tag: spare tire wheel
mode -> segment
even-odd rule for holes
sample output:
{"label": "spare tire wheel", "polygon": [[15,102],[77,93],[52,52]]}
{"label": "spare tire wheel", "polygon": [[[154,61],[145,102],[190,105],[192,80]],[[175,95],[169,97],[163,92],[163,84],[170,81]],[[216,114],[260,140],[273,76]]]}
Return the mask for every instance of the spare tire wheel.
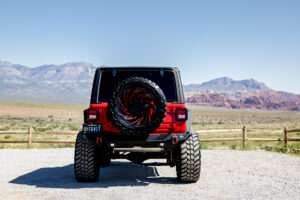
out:
{"label": "spare tire wheel", "polygon": [[109,101],[109,110],[112,123],[123,133],[126,135],[135,136],[146,136],[150,133],[154,131],[160,126],[164,119],[166,115],[167,109],[167,105],[166,98],[164,94],[157,84],[148,79],[140,77],[132,77],[119,82],[112,91],[112,95]]}

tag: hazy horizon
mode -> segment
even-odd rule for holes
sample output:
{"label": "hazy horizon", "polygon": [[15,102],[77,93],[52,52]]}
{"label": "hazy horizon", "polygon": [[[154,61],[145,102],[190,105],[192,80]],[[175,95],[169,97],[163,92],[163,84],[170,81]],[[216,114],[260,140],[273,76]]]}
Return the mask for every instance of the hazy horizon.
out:
{"label": "hazy horizon", "polygon": [[[201,82],[196,82],[186,83],[183,81],[182,81],[184,85],[194,85],[192,84],[198,85],[203,83],[206,82],[217,79],[224,78],[229,78],[234,80],[235,81],[247,80],[254,79],[254,80],[264,84],[268,87],[273,90],[281,92],[280,91],[282,90],[277,90],[271,87],[266,84],[261,80],[257,80],[251,77],[250,77],[243,79],[237,79],[227,76],[219,76],[221,77],[217,77],[207,80],[205,80]],[[102,65],[98,66],[93,64],[94,63],[90,63],[82,61],[72,62],[68,62],[61,64],[45,64],[38,66],[33,67],[24,65],[17,63],[12,63],[8,61],[5,61],[0,59],[0,62],[7,62],[13,65],[21,65],[30,68],[35,68],[43,66],[55,65],[57,66],[64,65],[70,63],[86,63],[91,64],[95,67],[108,66]],[[129,67],[127,66],[109,66],[107,67]],[[160,66],[163,67],[174,67],[172,66]],[[300,95],[300,93],[293,93],[295,94]],[[288,92],[290,91],[282,91],[284,92]],[[132,66],[135,67],[140,67],[138,66]],[[154,66],[152,67],[156,67],[158,66]],[[181,74],[183,73],[185,72],[181,72]],[[291,92],[292,93],[294,92]]]}

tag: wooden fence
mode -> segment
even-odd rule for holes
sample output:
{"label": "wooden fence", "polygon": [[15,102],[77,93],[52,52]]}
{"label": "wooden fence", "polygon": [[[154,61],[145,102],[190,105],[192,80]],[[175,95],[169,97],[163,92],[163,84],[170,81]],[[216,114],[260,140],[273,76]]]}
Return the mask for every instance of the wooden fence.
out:
{"label": "wooden fence", "polygon": [[[232,133],[236,133],[240,132],[241,133],[241,137],[229,138],[214,138],[204,139],[200,139],[201,142],[212,142],[231,141],[241,141],[243,142],[243,146],[245,146],[246,142],[249,141],[263,141],[267,142],[274,141],[282,141],[286,144],[284,145],[287,146],[288,141],[300,141],[300,138],[290,137],[288,137],[288,133],[299,132],[300,132],[300,129],[294,129],[288,130],[286,127],[282,130],[275,130],[277,131],[271,130],[267,130],[251,129],[247,129],[244,125],[242,129],[237,129],[217,130],[205,130],[197,131],[198,134],[205,133],[225,133],[227,132]],[[251,138],[247,137],[248,132],[249,133],[282,133],[284,137],[280,138]]]}
{"label": "wooden fence", "polygon": [[[233,141],[242,141],[244,147],[247,141],[263,141],[267,142],[274,141],[280,141],[284,142],[286,147],[289,141],[300,141],[300,138],[288,137],[288,133],[300,132],[300,129],[296,129],[288,130],[286,127],[282,130],[275,130],[277,131],[269,130],[248,129],[244,125],[242,129],[213,130],[204,130],[196,131],[198,134],[205,133],[241,133],[241,137],[227,138],[218,138],[200,139],[201,142],[210,142]],[[28,144],[28,148],[30,149],[33,143],[41,143],[64,144],[75,144],[75,141],[65,140],[32,140],[32,136],[37,134],[54,135],[75,135],[79,132],[35,132],[31,127],[26,131],[0,131],[0,135],[21,134],[28,134],[28,140],[0,140],[0,143],[23,143]],[[247,137],[247,133],[282,133],[284,137],[280,138],[251,138]]]}
{"label": "wooden fence", "polygon": [[28,149],[30,149],[32,145],[32,143],[43,143],[62,144],[75,144],[75,141],[65,140],[33,140],[32,137],[34,135],[42,135],[40,134],[49,135],[75,135],[79,132],[35,132],[31,127],[27,130],[29,131],[0,131],[0,135],[4,135],[19,134],[28,134],[28,140],[0,140],[0,143],[24,143],[28,144]]}

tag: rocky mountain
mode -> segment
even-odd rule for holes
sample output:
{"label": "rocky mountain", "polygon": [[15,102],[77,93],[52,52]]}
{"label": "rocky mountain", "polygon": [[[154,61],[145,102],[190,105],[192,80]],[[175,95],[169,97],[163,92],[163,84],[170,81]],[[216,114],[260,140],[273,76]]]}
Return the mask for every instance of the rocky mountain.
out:
{"label": "rocky mountain", "polygon": [[184,91],[187,92],[198,92],[207,90],[211,90],[221,92],[226,92],[230,91],[230,92],[234,91],[247,90],[252,90],[250,91],[257,90],[272,90],[263,83],[261,83],[253,79],[242,80],[238,81],[227,77],[221,77],[223,78],[219,78],[200,84],[193,84],[185,85],[184,87]]}
{"label": "rocky mountain", "polygon": [[192,94],[186,95],[185,102],[196,105],[204,106],[217,107],[221,107],[231,109],[250,109],[273,110],[298,111],[300,111],[300,98],[296,95],[285,93],[273,91],[272,90],[268,91],[263,91],[257,90],[251,95],[237,99],[238,98],[231,98],[226,95],[226,93],[221,93],[210,90],[198,92]]}
{"label": "rocky mountain", "polygon": [[[89,102],[93,78],[96,67],[91,64],[83,62],[69,63],[61,65],[45,65],[35,68],[31,68],[21,65],[17,65],[6,62],[0,61],[0,101],[37,102],[72,104],[88,104]],[[230,109],[253,109],[280,110],[300,111],[300,95],[283,92],[278,92],[271,89],[263,83],[250,79],[237,81],[227,77],[223,77],[199,84],[184,85],[185,99],[187,103],[204,106],[222,107]]]}
{"label": "rocky mountain", "polygon": [[293,94],[285,92],[280,92],[272,90],[263,83],[257,81],[253,79],[241,80],[234,80],[230,78],[226,77],[216,79],[200,84],[192,84],[184,86],[185,96],[185,101],[189,103],[199,105],[206,106],[219,107],[223,107],[231,109],[252,109],[275,110],[281,110],[296,111],[300,110],[300,96]]}
{"label": "rocky mountain", "polygon": [[34,68],[30,68],[25,66],[12,64],[8,62],[0,61],[0,100],[5,101],[21,101],[38,102],[76,104],[86,104],[89,102],[90,94],[94,73],[96,67],[91,64],[82,62],[72,63],[68,63],[61,65],[45,65]]}

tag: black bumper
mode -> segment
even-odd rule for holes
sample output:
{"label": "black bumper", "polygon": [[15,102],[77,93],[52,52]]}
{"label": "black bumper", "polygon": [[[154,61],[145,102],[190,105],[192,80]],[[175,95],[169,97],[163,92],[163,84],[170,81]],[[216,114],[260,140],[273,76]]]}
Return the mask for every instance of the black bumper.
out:
{"label": "black bumper", "polygon": [[98,132],[91,132],[82,130],[83,134],[89,139],[94,141],[98,138],[101,138],[101,141],[104,143],[126,144],[153,144],[158,143],[156,144],[163,143],[173,145],[179,144],[184,142],[185,141],[189,138],[191,134],[189,133],[164,134],[149,134],[147,137],[129,136],[118,134],[111,132],[102,132],[104,131]]}
{"label": "black bumper", "polygon": [[183,142],[187,140],[190,136],[190,133],[180,133],[178,134],[155,134],[149,135],[147,139],[146,140],[146,141],[151,142],[167,142],[172,141],[176,142],[177,139],[179,143],[180,142]]}

